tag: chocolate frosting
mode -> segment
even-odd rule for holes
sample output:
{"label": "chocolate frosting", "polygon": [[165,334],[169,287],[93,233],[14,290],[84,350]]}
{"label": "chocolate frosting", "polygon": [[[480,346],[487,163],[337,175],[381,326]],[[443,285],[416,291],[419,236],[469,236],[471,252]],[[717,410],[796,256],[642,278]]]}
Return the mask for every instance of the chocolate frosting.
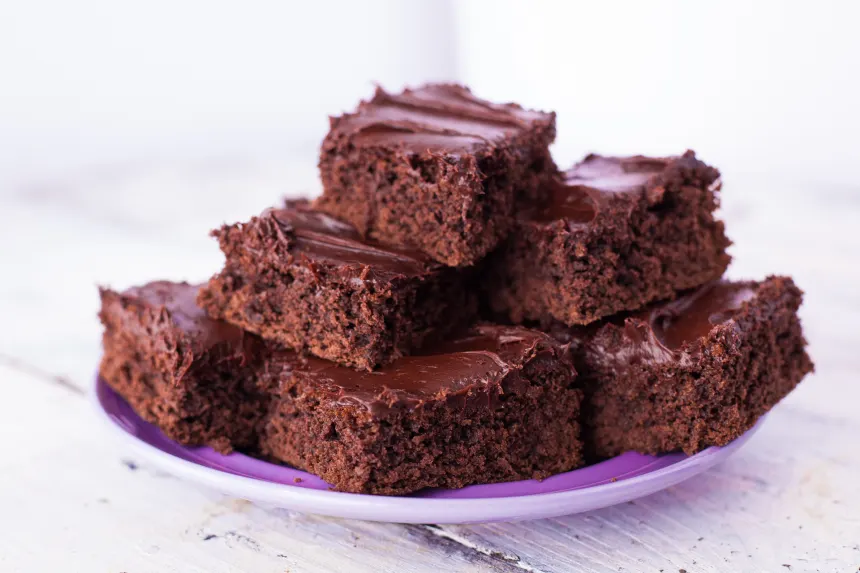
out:
{"label": "chocolate frosting", "polygon": [[471,151],[486,145],[493,145],[539,121],[551,123],[554,115],[524,109],[515,104],[494,104],[476,97],[466,87],[450,84],[430,84],[417,89],[406,89],[402,94],[390,94],[378,87],[372,100],[361,103],[356,113],[332,119],[332,132],[349,136],[356,146],[397,146],[414,153],[420,153],[428,150],[454,154]]}
{"label": "chocolate frosting", "polygon": [[132,287],[121,293],[126,299],[137,300],[153,308],[164,308],[175,325],[187,335],[197,351],[206,351],[217,345],[237,346],[242,344],[246,334],[240,329],[226,322],[212,319],[196,303],[197,293],[201,285],[192,285],[184,282],[154,281],[139,287]]}
{"label": "chocolate frosting", "polygon": [[417,276],[441,266],[418,250],[384,245],[361,237],[354,227],[310,208],[305,201],[288,202],[285,208],[269,210],[262,215],[274,220],[278,228],[288,242],[290,251],[294,255],[301,255],[310,261],[356,267],[357,277],[364,279],[389,279],[396,275]]}
{"label": "chocolate frosting", "polygon": [[595,219],[601,207],[615,195],[640,192],[657,176],[664,172],[675,158],[651,158],[642,156],[620,157],[609,157],[592,154],[566,172],[560,175],[550,183],[547,203],[540,209],[526,214],[527,218],[539,222],[550,222],[565,219],[571,227],[586,225]]}
{"label": "chocolate frosting", "polygon": [[748,283],[733,283],[726,281],[717,281],[704,286],[674,301],[661,305],[650,312],[649,325],[662,345],[669,349],[676,350],[705,336],[717,325],[730,321],[745,302],[755,297],[755,289]]}
{"label": "chocolate frosting", "polygon": [[373,372],[358,371],[315,358],[298,361],[292,353],[282,353],[277,360],[287,363],[290,375],[299,377],[314,388],[327,394],[334,403],[365,408],[374,416],[383,417],[396,408],[414,408],[429,401],[444,400],[464,405],[493,404],[503,392],[513,390],[512,386],[525,383],[518,374],[519,370],[540,352],[548,352],[557,347],[546,335],[523,328],[482,325],[473,328],[459,337],[423,351],[421,355],[402,357],[393,363]]}
{"label": "chocolate frosting", "polygon": [[[575,346],[585,353],[587,360],[608,366],[626,366],[652,362],[686,361],[690,359],[689,353],[701,339],[708,336],[715,327],[731,322],[744,303],[756,297],[756,284],[744,282],[735,283],[720,280],[705,285],[670,302],[659,303],[629,316],[620,323],[603,323],[570,331]],[[618,339],[610,334],[616,328],[622,338]]]}
{"label": "chocolate frosting", "polygon": [[560,351],[560,346],[547,335],[530,329],[486,324],[474,326],[452,339],[421,350],[421,354],[402,358],[374,372],[358,371],[313,357],[301,357],[292,351],[245,333],[240,329],[221,321],[211,319],[195,303],[198,285],[161,281],[126,290],[122,296],[139,301],[153,308],[164,308],[168,318],[194,342],[196,351],[208,351],[221,343],[227,343],[232,352],[251,353],[269,359],[261,361],[261,376],[278,379],[295,376],[337,404],[355,406],[366,409],[374,416],[384,416],[398,408],[414,408],[429,401],[442,400],[468,407],[494,405],[501,395],[528,383],[519,374],[520,370],[538,355]]}

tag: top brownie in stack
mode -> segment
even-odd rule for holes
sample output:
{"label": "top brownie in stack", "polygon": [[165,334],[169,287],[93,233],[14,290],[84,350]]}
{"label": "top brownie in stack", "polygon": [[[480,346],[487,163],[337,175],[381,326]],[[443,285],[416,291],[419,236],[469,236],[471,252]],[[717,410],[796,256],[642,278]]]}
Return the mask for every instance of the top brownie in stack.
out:
{"label": "top brownie in stack", "polygon": [[681,156],[668,158],[628,157],[605,157],[593,154],[548,184],[547,203],[520,210],[516,229],[490,260],[484,282],[493,311],[517,323],[525,321],[560,322],[570,325],[586,324],[621,311],[634,310],[650,302],[673,297],[678,292],[720,277],[730,261],[723,224],[713,216],[718,203],[719,171],[698,160],[690,150]]}
{"label": "top brownie in stack", "polygon": [[555,136],[555,114],[525,110],[516,104],[495,104],[476,98],[465,86],[433,84],[394,95],[379,89],[370,101],[362,102],[356,112],[331,119],[331,129],[322,145],[320,168],[324,192],[315,204],[318,208],[353,224],[360,233],[387,243],[414,246],[448,266],[465,266],[477,262],[509,233],[516,196],[532,197],[538,192],[540,179],[556,170],[547,149]]}
{"label": "top brownie in stack", "polygon": [[415,249],[387,246],[362,238],[354,227],[308,207],[307,201],[293,201],[278,209],[271,209],[245,223],[228,225],[214,232],[226,257],[225,268],[201,289],[198,302],[214,318],[221,319],[294,349],[359,369],[369,370],[387,363],[453,331],[474,318],[476,302],[466,285],[470,271],[443,266]]}

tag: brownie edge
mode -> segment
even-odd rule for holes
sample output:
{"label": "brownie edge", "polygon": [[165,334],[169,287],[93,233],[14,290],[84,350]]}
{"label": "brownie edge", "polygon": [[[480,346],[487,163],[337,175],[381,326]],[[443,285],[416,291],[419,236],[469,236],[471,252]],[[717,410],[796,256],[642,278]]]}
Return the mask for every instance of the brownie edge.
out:
{"label": "brownie edge", "polygon": [[359,369],[370,370],[409,354],[467,324],[476,314],[476,297],[467,287],[472,270],[447,268],[414,249],[386,246],[360,236],[353,226],[311,208],[305,200],[288,202],[284,208],[269,210],[245,223],[228,225],[214,232],[226,259],[225,268],[202,288],[197,301],[209,314],[292,349]]}
{"label": "brownie edge", "polygon": [[718,205],[719,171],[698,160],[691,150],[681,156],[665,158],[634,157],[605,157],[592,154],[564,174],[547,184],[547,202],[519,211],[516,229],[489,258],[483,284],[493,311],[516,323],[538,321],[544,324],[556,321],[570,325],[587,324],[622,311],[631,311],[720,277],[730,263],[723,223],[713,215]]}
{"label": "brownie edge", "polygon": [[769,277],[763,282],[716,281],[679,296],[676,300],[655,304],[635,313],[598,324],[556,332],[557,337],[570,342],[586,395],[585,421],[588,450],[594,458],[608,458],[630,450],[651,454],[681,450],[690,455],[711,446],[723,446],[742,435],[791,391],[813,368],[797,313],[803,294],[789,277]]}
{"label": "brownie edge", "polygon": [[188,446],[208,445],[222,453],[254,447],[256,443],[256,425],[266,409],[269,400],[258,389],[255,372],[266,355],[259,339],[223,322],[211,320],[194,302],[199,286],[160,281],[118,292],[103,288],[99,290],[102,304],[99,316],[104,327],[103,342],[104,352],[99,372],[103,380],[126,400],[138,415],[159,427],[169,438]]}
{"label": "brownie edge", "polygon": [[357,372],[312,358],[300,364],[290,352],[269,362],[265,378],[274,395],[261,443],[264,454],[320,476],[340,491],[392,495],[401,495],[429,487],[458,488],[472,484],[542,478],[577,467],[583,463],[579,421],[581,391],[575,384],[575,373],[565,348],[541,333],[523,328],[481,325],[418,355],[405,357],[374,372]]}
{"label": "brownie edge", "polygon": [[331,129],[323,141],[319,164],[324,191],[315,204],[317,208],[352,223],[361,234],[387,243],[414,246],[446,265],[459,267],[475,264],[509,233],[516,204],[522,199],[534,200],[541,181],[556,170],[548,149],[555,137],[555,114],[527,110],[515,104],[495,104],[475,97],[467,87],[449,84],[431,84],[392,95],[379,88],[371,100],[362,102],[355,112],[331,118]]}

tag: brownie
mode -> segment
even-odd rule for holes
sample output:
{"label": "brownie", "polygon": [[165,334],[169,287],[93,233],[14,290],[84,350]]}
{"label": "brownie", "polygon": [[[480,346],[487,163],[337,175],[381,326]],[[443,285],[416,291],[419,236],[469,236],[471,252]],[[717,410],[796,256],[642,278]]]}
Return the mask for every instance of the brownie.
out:
{"label": "brownie", "polygon": [[718,204],[719,172],[698,160],[690,150],[681,156],[667,158],[590,156],[547,184],[546,201],[519,210],[516,229],[488,261],[483,281],[491,310],[514,322],[539,321],[545,325],[556,320],[568,325],[586,324],[621,311],[634,310],[650,302],[673,297],[677,291],[692,288],[721,277],[730,260],[723,224],[713,216]]}
{"label": "brownie", "polygon": [[104,353],[100,374],[143,418],[158,426],[169,437],[185,445],[209,445],[225,453],[235,448],[313,472],[343,491],[400,495],[427,487],[460,487],[470,484],[546,477],[581,465],[583,452],[579,426],[581,395],[567,347],[540,332],[519,327],[474,326],[418,355],[405,357],[375,372],[358,371],[316,358],[308,358],[209,317],[194,303],[198,287],[182,283],[156,282],[120,293],[102,289],[101,319],[105,326]]}
{"label": "brownie", "polygon": [[261,451],[269,457],[312,472],[342,491],[378,494],[403,494],[429,487],[459,488],[470,484],[542,478],[577,467],[583,462],[579,429],[580,390],[575,386],[575,374],[565,348],[543,334],[525,328],[484,325],[475,327],[419,355],[405,357],[375,372],[359,372],[314,358],[301,363],[292,352],[283,352],[268,363],[263,376],[273,393],[272,406],[261,437]]}
{"label": "brownie", "polygon": [[517,198],[532,198],[540,191],[539,181],[556,169],[547,148],[555,138],[555,114],[527,110],[515,104],[494,104],[477,98],[465,86],[432,84],[391,95],[379,88],[371,100],[361,102],[356,112],[331,118],[331,128],[322,145],[319,167],[325,192],[316,202],[317,207],[354,225],[361,234],[387,243],[414,246],[450,267],[474,264],[499,243],[509,232]]}
{"label": "brownie", "polygon": [[293,201],[278,209],[271,209],[245,223],[227,225],[214,232],[226,257],[226,267],[201,290],[198,302],[212,316],[299,351],[366,371],[387,363],[453,331],[473,318],[476,306],[475,297],[467,288],[468,272],[443,266],[415,249],[383,245],[361,237],[354,227],[310,208],[306,201]]}
{"label": "brownie", "polygon": [[584,327],[555,329],[554,334],[562,341],[569,342],[586,396],[584,411],[587,451],[596,458],[610,457],[629,450],[652,454],[681,450],[690,455],[710,446],[725,445],[745,432],[813,370],[797,314],[803,295],[790,278],[770,277],[762,282],[713,281],[672,301],[659,303],[631,314]]}
{"label": "brownie", "polygon": [[107,289],[100,289],[101,303],[100,319],[105,328],[103,339],[104,354],[100,367],[100,376],[128,402],[138,415],[159,427],[170,438],[186,445],[209,445],[224,454],[235,448],[252,447],[256,442],[255,426],[267,408],[267,397],[258,390],[254,374],[262,357],[261,348],[256,338],[228,324],[210,319],[194,302],[198,287],[183,283],[154,282],[138,288],[132,288],[120,293]]}

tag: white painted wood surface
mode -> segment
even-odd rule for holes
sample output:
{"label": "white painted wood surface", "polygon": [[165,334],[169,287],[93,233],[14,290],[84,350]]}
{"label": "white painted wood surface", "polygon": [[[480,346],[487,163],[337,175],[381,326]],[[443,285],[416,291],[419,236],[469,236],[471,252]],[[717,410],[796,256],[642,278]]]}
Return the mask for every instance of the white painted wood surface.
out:
{"label": "white painted wood surface", "polygon": [[726,179],[723,211],[735,244],[733,277],[760,277],[771,272],[792,274],[808,294],[802,314],[817,372],[775,410],[760,432],[732,460],[689,482],[635,502],[582,515],[513,524],[453,526],[374,524],[318,517],[252,505],[167,476],[136,460],[105,434],[86,400],[99,354],[96,282],[122,287],[154,278],[204,280],[221,264],[220,255],[206,231],[224,220],[239,220],[275,202],[284,189],[315,190],[313,159],[293,165],[240,163],[132,166],[17,187],[0,193],[0,386],[3,392],[0,402],[0,571],[142,572],[339,571],[436,572],[440,571],[647,572],[847,572],[860,570],[860,326],[860,188],[830,188],[737,174]]}

